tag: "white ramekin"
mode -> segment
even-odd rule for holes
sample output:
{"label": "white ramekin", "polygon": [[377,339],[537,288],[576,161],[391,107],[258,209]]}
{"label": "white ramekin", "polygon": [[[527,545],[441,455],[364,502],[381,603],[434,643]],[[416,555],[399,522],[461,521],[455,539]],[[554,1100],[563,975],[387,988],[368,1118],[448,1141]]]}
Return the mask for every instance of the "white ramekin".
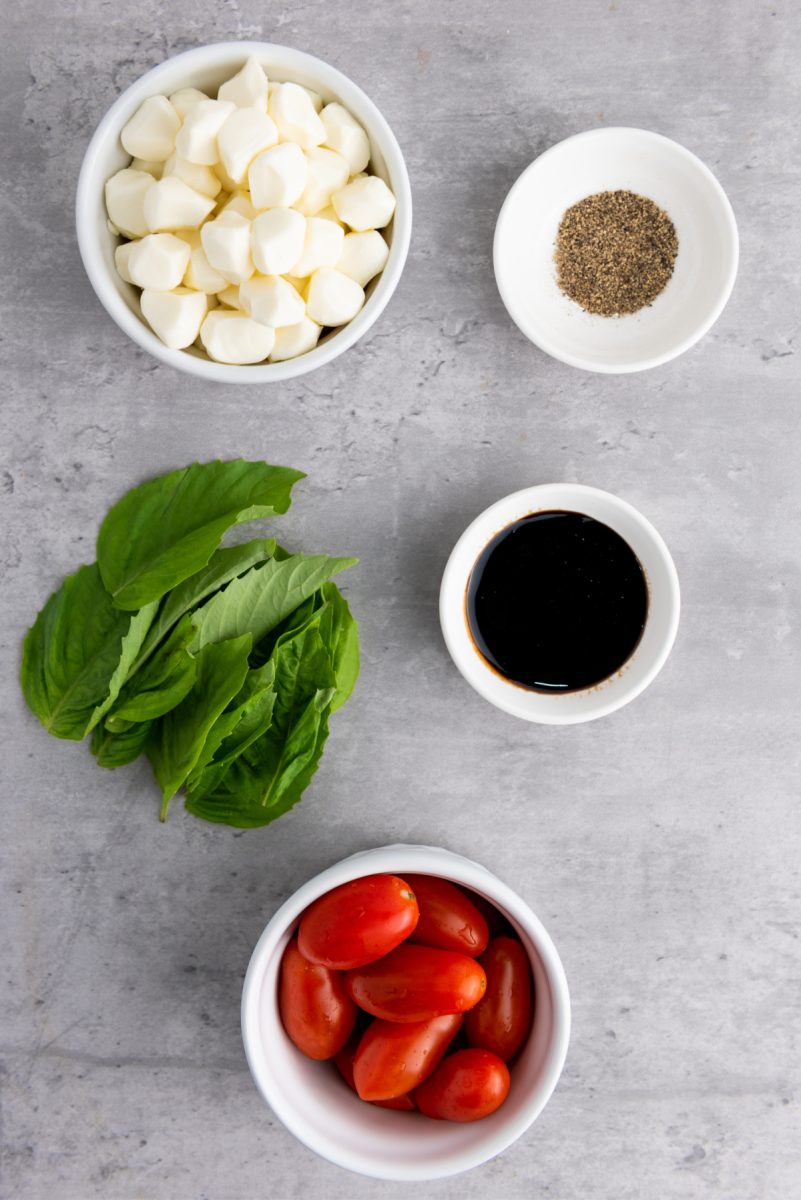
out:
{"label": "white ramekin", "polygon": [[[446,645],[457,668],[480,695],[502,710],[529,721],[548,724],[575,724],[607,715],[634,699],[654,680],[668,656],[677,634],[680,610],[680,590],[675,566],[663,539],[647,519],[631,505],[613,494],[583,485],[563,483],[534,486],[506,496],[481,513],[461,535],[447,562],[440,589],[440,621]],[[633,654],[615,675],[585,690],[557,694],[536,692],[505,679],[488,664],[475,645],[468,624],[466,598],[469,579],[476,560],[493,537],[510,524],[534,512],[549,510],[577,511],[592,517],[616,531],[631,547],[643,568],[648,589],[648,612],[643,635]]]}
{"label": "white ramekin", "polygon": [[[729,298],[736,278],[739,252],[736,220],[725,192],[708,167],[685,147],[661,135],[637,128],[615,127],[585,131],[556,144],[529,165],[512,187],[498,215],[494,243],[494,269],[500,294],[511,317],[526,336],[548,354],[572,366],[601,373],[628,373],[658,366],[688,350],[713,326]],[[631,315],[610,318],[587,313],[557,288],[554,256],[556,234],[565,209],[591,194],[619,189],[632,191],[652,199],[672,217],[680,248],[671,280],[652,304]]]}
{"label": "white ramekin", "polygon": [[[92,286],[109,315],[140,346],[165,363],[205,379],[227,383],[267,383],[288,379],[311,371],[330,362],[364,335],[382,312],[399,282],[409,247],[412,217],[411,190],[403,155],[386,120],[365,93],[341,72],[318,58],[294,49],[268,43],[244,41],[205,45],[175,56],[148,72],[119,96],[98,126],[87,149],[79,177],[76,202],[76,221],[79,249]],[[214,363],[195,348],[171,351],[152,331],[140,315],[139,290],[124,282],[116,271],[113,252],[120,239],[108,230],[104,196],[104,182],[130,161],[120,142],[120,131],[146,98],[192,86],[212,91],[235,73],[252,54],[263,64],[270,80],[292,80],[319,92],[326,101],[339,100],[365,128],[372,148],[371,171],[382,177],[395,192],[397,207],[392,223],[383,232],[391,248],[384,271],[368,285],[365,306],[350,323],[328,334],[311,352],[283,362],[243,366]]]}
{"label": "white ramekin", "polygon": [[[525,901],[482,866],[446,850],[426,846],[394,845],[361,852],[336,864],[302,885],[282,906],[265,929],[254,950],[245,979],[242,998],[242,1033],[250,1071],[264,1098],[286,1127],[312,1150],[340,1166],[371,1177],[409,1182],[434,1179],[465,1171],[500,1153],[525,1132],[542,1110],[554,1090],[564,1064],[570,1032],[570,1000],[563,966],[548,933]],[[368,1105],[349,1092],[331,1064],[313,1062],[298,1052],[284,1032],[278,1011],[277,986],[282,953],[302,913],[312,901],[337,885],[366,874],[383,873],[419,873],[443,877],[473,889],[495,904],[509,918],[530,956],[536,991],[534,1027],[512,1070],[512,1085],[508,1099],[498,1111],[482,1121],[466,1124],[432,1121],[418,1114],[401,1113]]]}

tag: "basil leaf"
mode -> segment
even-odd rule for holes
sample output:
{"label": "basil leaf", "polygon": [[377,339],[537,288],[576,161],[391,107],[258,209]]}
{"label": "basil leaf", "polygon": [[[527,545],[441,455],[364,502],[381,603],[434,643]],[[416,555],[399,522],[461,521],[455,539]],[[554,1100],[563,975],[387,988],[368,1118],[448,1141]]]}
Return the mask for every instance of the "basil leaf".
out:
{"label": "basil leaf", "polygon": [[132,724],[126,729],[118,732],[114,732],[103,726],[98,725],[92,733],[91,750],[99,765],[105,768],[113,769],[133,762],[143,751],[153,723],[147,722]]}
{"label": "basil leaf", "polygon": [[200,755],[187,780],[188,785],[192,783],[215,757],[222,743],[238,729],[243,720],[247,721],[252,710],[257,707],[264,698],[273,696],[274,667],[272,663],[255,670],[249,670],[241,689],[228,704],[209,732]]}
{"label": "basil leaf", "polygon": [[275,539],[256,539],[246,543],[220,549],[214,552],[206,566],[173,588],[164,598],[160,609],[149,631],[134,670],[148,658],[180,618],[234,578],[244,573],[251,567],[272,557],[276,547]]}
{"label": "basil leaf", "polygon": [[277,647],[274,654],[276,698],[270,728],[232,762],[221,783],[202,794],[196,790],[188,795],[186,806],[189,811],[208,820],[240,827],[257,827],[269,823],[297,803],[317,768],[328,733],[328,717],[337,682],[317,625],[313,624]]}
{"label": "basil leaf", "polygon": [[178,649],[166,654],[159,655],[151,660],[144,669],[137,673],[122,692],[112,711],[114,719],[122,721],[137,722],[156,719],[178,705],[192,688],[197,675],[197,661],[186,649]]}
{"label": "basil leaf", "polygon": [[337,711],[350,697],[359,674],[360,666],[358,627],[344,598],[334,583],[326,583],[321,590],[325,605],[320,618],[320,632],[329,654],[336,678],[336,694],[331,704],[331,713]]}
{"label": "basil leaf", "polygon": [[282,561],[273,558],[236,579],[195,614],[199,625],[196,648],[250,632],[255,644],[292,613],[294,609],[321,587],[331,576],[355,564],[358,560],[351,558],[334,558],[323,555],[308,556],[298,553]]}
{"label": "basil leaf", "polygon": [[141,646],[156,609],[154,604],[133,615],[115,609],[103,585],[97,565],[92,564],[67,577],[59,590],[50,597],[24,640],[21,670],[21,683],[28,705],[52,735],[79,741],[94,727],[113,703]]}
{"label": "basil leaf", "polygon": [[197,463],[154,479],[129,492],[108,512],[98,534],[97,555],[102,579],[117,608],[136,609],[158,598],[205,566],[228,528],[241,522],[285,512],[289,506],[292,486],[304,475],[300,472],[259,462],[217,460],[206,464]]}
{"label": "basil leaf", "polygon": [[161,820],[166,819],[168,801],[183,784],[200,756],[209,732],[230,701],[240,690],[248,673],[248,658],[252,642],[250,634],[204,647],[197,656],[198,670],[195,684],[181,703],[157,721],[147,742],[146,752],[162,791]]}

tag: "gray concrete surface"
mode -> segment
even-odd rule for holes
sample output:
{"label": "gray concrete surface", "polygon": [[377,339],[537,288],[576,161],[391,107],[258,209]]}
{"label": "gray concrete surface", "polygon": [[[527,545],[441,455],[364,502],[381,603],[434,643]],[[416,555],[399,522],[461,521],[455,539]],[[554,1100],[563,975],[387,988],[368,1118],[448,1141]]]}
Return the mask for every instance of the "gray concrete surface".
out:
{"label": "gray concrete surface", "polygon": [[[795,4],[559,0],[375,4],[185,3],[30,2],[7,9],[2,54],[3,355],[2,446],[2,871],[2,1196],[11,1200],[221,1200],[397,1197],[770,1200],[797,1194],[799,1183],[799,715],[801,710],[799,364],[799,11]],[[417,214],[410,260],[396,297],[369,338],[312,378],[261,391],[208,386],[157,365],[128,341],[101,310],[80,267],[71,208],[79,163],[92,129],[119,90],[170,53],[208,41],[259,36],[317,52],[351,74],[384,110],[408,156]],[[150,474],[212,455],[261,457],[302,467],[309,475],[281,529],[285,541],[362,557],[347,586],[363,635],[364,671],[355,699],[337,718],[322,768],[302,805],[270,829],[242,834],[201,824],[176,807],[163,827],[147,768],[102,773],[82,746],[51,741],[24,708],[16,683],[20,639],[49,591],[91,551],[98,520],[115,497]],[[554,1099],[531,1131],[498,1160],[465,1176],[419,1189],[364,1180],[329,1165],[292,1140],[261,1102],[246,1070],[238,1028],[239,989],[251,947],[272,910],[309,874],[356,849],[397,839],[443,844],[481,859],[527,898],[554,934],[573,988],[574,1032],[566,1070]],[[527,343],[509,321],[494,288],[490,245],[498,206],[523,165],[564,135],[606,123],[635,124],[675,137],[706,160],[732,197],[743,243],[734,299],[709,337],[676,363],[637,377],[597,378],[552,362]],[[554,479],[577,480],[619,492],[654,520],[673,551],[683,584],[684,615],[675,651],[654,687],[624,712],[583,728],[531,728],[489,708],[461,681],[443,649],[435,607],[440,574],[453,540],[480,508],[512,488]]]}

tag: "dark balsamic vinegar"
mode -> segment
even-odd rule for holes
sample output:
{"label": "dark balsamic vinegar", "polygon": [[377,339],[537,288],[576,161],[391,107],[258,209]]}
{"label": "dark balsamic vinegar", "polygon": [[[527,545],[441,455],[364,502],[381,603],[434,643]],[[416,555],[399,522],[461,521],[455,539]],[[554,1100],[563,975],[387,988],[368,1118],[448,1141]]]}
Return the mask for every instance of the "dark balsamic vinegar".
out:
{"label": "dark balsamic vinegar", "polygon": [[630,657],[641,638],[648,611],[648,590],[641,564],[627,542],[608,526],[584,514],[564,510],[533,513],[502,529],[485,548],[473,567],[467,590],[467,617],[475,644],[488,663],[510,681],[539,692],[570,692],[590,687],[612,676]]}

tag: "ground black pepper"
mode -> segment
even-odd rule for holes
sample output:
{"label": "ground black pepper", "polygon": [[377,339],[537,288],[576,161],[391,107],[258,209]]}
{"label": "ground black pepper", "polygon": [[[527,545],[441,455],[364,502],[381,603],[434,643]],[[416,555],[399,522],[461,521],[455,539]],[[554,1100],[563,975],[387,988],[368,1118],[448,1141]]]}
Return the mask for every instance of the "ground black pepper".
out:
{"label": "ground black pepper", "polygon": [[592,194],[564,212],[557,235],[555,256],[558,286],[587,312],[608,316],[631,314],[652,303],[671,279],[678,250],[678,239],[671,218],[650,199],[625,190]]}

